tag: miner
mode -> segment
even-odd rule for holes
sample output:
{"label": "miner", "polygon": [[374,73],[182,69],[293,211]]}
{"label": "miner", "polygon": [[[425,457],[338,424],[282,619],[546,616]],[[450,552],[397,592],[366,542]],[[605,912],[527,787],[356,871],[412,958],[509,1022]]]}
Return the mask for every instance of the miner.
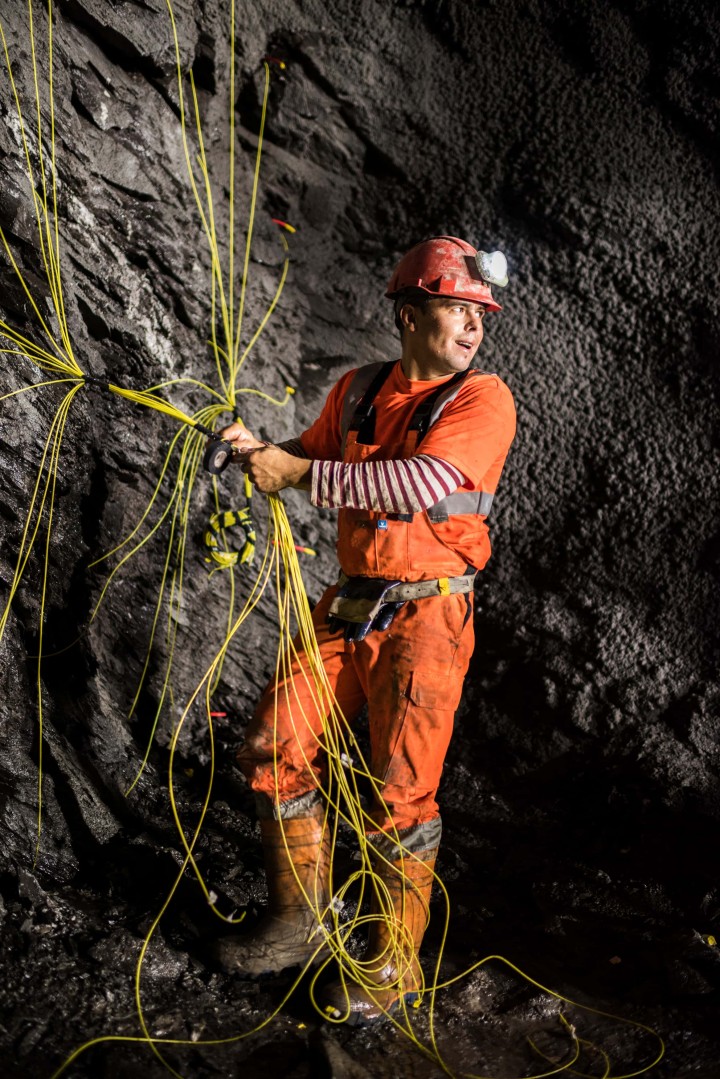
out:
{"label": "miner", "polygon": [[[487,519],[515,429],[513,396],[500,377],[471,367],[482,340],[486,313],[501,310],[489,286],[507,284],[503,256],[486,256],[461,239],[442,235],[417,244],[399,261],[387,289],[401,336],[401,359],[352,369],[332,389],[318,419],[297,438],[279,445],[264,444],[238,423],[223,431],[257,490],[270,494],[289,486],[308,489],[313,505],[338,509],[339,580],[326,591],[312,614],[320,652],[337,701],[349,722],[368,704],[372,773],[383,795],[371,810],[367,838],[393,906],[405,957],[389,946],[390,929],[382,920],[372,921],[363,986],[333,984],[324,993],[328,1014],[355,1023],[372,1022],[418,992],[421,978],[417,955],[425,929],[441,826],[436,794],[473,645],[473,582],[490,557]],[[226,970],[255,975],[306,963],[318,949],[318,925],[312,905],[321,911],[328,903],[329,832],[324,822],[322,721],[303,653],[282,685],[269,684],[248,727],[238,762],[256,796],[267,872],[269,911],[254,933],[220,940],[217,955]]]}

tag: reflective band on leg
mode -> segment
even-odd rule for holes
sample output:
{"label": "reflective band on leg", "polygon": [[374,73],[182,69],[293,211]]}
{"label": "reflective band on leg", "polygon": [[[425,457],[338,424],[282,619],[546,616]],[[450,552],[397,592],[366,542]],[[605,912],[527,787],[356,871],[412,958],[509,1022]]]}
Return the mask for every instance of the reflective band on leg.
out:
{"label": "reflective band on leg", "polygon": [[311,816],[313,807],[320,801],[321,796],[317,788],[296,797],[279,803],[279,813],[277,804],[265,794],[260,793],[255,796],[256,811],[258,819],[281,819],[286,820]]}
{"label": "reflective band on leg", "polygon": [[440,815],[430,821],[395,832],[389,832],[367,833],[367,839],[369,844],[377,854],[389,861],[396,861],[401,857],[404,851],[416,854],[422,851],[437,848],[440,844],[442,832],[442,821]]}

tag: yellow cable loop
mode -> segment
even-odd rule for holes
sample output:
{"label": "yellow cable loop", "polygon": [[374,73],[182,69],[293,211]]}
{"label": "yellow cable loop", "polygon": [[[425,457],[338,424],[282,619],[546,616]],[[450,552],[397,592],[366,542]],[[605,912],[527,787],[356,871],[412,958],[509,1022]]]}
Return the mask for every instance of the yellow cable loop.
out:
{"label": "yellow cable loop", "polygon": [[[237,565],[246,565],[253,559],[256,545],[256,533],[249,508],[245,507],[239,510],[227,511],[218,511],[211,516],[204,538],[205,545],[208,551],[205,560],[206,564],[216,563],[210,571],[210,576],[219,569],[229,569]],[[230,549],[226,535],[226,530],[239,526],[242,530],[244,541],[240,549]],[[219,548],[222,541],[224,549]]]}
{"label": "yellow cable loop", "polygon": [[[226,638],[230,633],[234,618],[236,596],[235,579],[236,570],[233,565],[227,575],[229,579],[229,591],[226,621]],[[217,690],[222,674],[224,662],[224,656],[216,668],[210,690],[211,698]],[[219,491],[217,477],[213,475],[212,484],[213,499],[216,513],[220,513]],[[248,476],[244,475],[246,494],[246,501],[249,510],[251,506],[251,489]]]}

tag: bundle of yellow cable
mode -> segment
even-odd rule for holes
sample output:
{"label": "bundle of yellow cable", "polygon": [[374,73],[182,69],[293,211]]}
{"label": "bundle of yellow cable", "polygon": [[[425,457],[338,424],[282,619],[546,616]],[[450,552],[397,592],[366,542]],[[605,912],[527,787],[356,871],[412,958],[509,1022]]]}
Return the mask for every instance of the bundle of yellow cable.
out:
{"label": "bundle of yellow cable", "polygon": [[[67,320],[62,278],[57,189],[55,113],[53,90],[53,0],[46,3],[47,30],[49,130],[44,130],[41,106],[41,79],[37,57],[33,0],[28,0],[29,32],[34,92],[35,135],[31,141],[13,72],[4,28],[0,19],[0,35],[34,209],[39,252],[57,332],[53,332],[18,265],[4,231],[0,227],[0,240],[40,331],[40,341],[34,341],[0,318],[0,333],[13,347],[0,348],[0,353],[28,360],[42,371],[59,376],[17,389],[0,397],[0,401],[41,388],[63,384],[70,387],[56,410],[44,447],[30,499],[6,606],[0,616],[0,640],[5,632],[10,611],[44,520],[46,529],[37,668],[39,738],[37,844],[42,830],[43,722],[41,687],[44,614],[58,466],[68,412],[79,390],[89,385],[170,417],[182,425],[170,443],[156,486],[139,521],[119,544],[90,565],[96,565],[122,551],[122,558],[105,582],[90,620],[94,620],[115,574],[166,524],[170,530],[145,662],[129,715],[133,714],[145,681],[163,608],[167,602],[166,661],[151,737],[133,787],[145,766],[170,683],[185,565],[185,549],[192,493],[200,466],[203,442],[221,416],[235,413],[239,395],[254,394],[279,407],[288,403],[293,391],[289,386],[281,400],[254,388],[238,386],[238,373],[275,308],[287,275],[289,260],[287,240],[279,234],[286,255],[274,297],[244,351],[239,354],[242,313],[245,302],[252,222],[249,228],[238,319],[233,316],[233,289],[230,285],[228,301],[219,257],[210,183],[193,83],[193,94],[207,207],[203,207],[194,179],[192,184],[211,251],[212,344],[222,392],[195,378],[178,378],[144,389],[131,389],[84,372],[76,359]],[[162,398],[156,391],[185,383],[209,396],[211,402],[191,414]],[[178,449],[179,460],[170,495],[159,517],[144,538],[136,538],[158,500]],[[235,600],[235,580],[230,573],[230,595],[226,626],[231,626]],[[253,184],[253,214],[256,200],[262,139],[261,131]],[[216,322],[219,301],[226,346],[219,346]],[[182,130],[190,175],[192,169],[182,106]],[[233,246],[230,242],[228,281],[232,282]],[[182,74],[177,50],[179,84],[182,104]],[[213,485],[217,513],[220,509],[217,485]],[[269,85],[267,66],[263,124]],[[44,140],[51,146],[49,158],[43,149]],[[231,151],[231,176],[235,170]],[[38,165],[33,167],[33,149]]]}
{"label": "bundle of yellow cable", "polygon": [[[239,372],[273,314],[284,287],[290,264],[289,246],[283,232],[278,233],[285,255],[275,292],[250,339],[241,352],[241,335],[248,285],[248,275],[270,84],[270,65],[264,64],[264,88],[239,298],[235,304],[234,274],[235,216],[234,82],[235,78],[235,5],[231,4],[229,117],[230,129],[227,263],[224,269],[217,230],[213,192],[202,129],[199,103],[193,75],[189,71],[189,84],[197,145],[195,155],[191,150],[187,119],[188,112],[175,16],[170,0],[166,0],[176,56],[177,88],[182,140],[190,185],[210,254],[210,341],[220,389],[189,379],[169,381],[143,392],[142,399],[126,390],[122,395],[143,404],[149,396],[158,402],[155,391],[182,381],[192,382],[210,395],[212,403],[199,410],[191,419],[204,436],[225,414],[239,419],[237,409],[240,396],[257,396],[275,407],[285,407],[295,391],[287,386],[283,398],[276,398],[256,388],[239,385]],[[133,715],[145,683],[162,611],[168,594],[164,673],[146,752],[129,791],[136,785],[145,767],[170,687],[177,630],[177,620],[185,567],[185,549],[190,501],[200,466],[200,455],[193,447],[200,444],[200,435],[180,431],[171,442],[157,484],[139,521],[121,542],[91,565],[96,565],[128,548],[105,582],[92,617],[96,615],[114,575],[170,518],[170,531],[145,661],[129,715]],[[160,496],[162,485],[179,442],[182,446],[176,481],[167,503],[153,527],[143,538],[133,543]],[[228,569],[229,587],[226,623],[228,633],[233,622],[236,599],[235,568],[248,562],[231,557],[230,540],[220,528],[218,547],[228,556],[215,558],[216,567]],[[216,519],[222,515],[217,481],[212,479]],[[215,671],[213,688],[217,687],[222,671],[222,660]]]}
{"label": "bundle of yellow cable", "polygon": [[[5,232],[0,227],[0,241],[41,332],[41,342],[34,341],[0,318],[0,334],[13,346],[0,349],[1,354],[26,359],[42,371],[60,376],[17,389],[0,397],[0,401],[53,385],[70,386],[54,414],[41,457],[26,516],[6,605],[0,617],[0,641],[5,633],[12,604],[30,559],[44,516],[46,520],[46,535],[42,581],[37,669],[38,709],[38,799],[36,857],[42,828],[43,726],[41,673],[44,613],[58,469],[64,432],[69,412],[76,395],[90,380],[76,360],[67,321],[61,266],[55,143],[55,116],[53,92],[53,37],[52,2],[47,3],[49,132],[44,132],[41,110],[40,76],[36,51],[33,2],[28,0],[30,47],[34,93],[35,134],[34,148],[38,166],[34,169],[31,142],[12,68],[4,27],[0,19],[0,36],[8,79],[15,108],[27,175],[31,191],[39,251],[53,315],[58,328],[54,334],[49,321],[43,314],[14,257]],[[165,413],[185,424],[195,426],[195,419],[148,391],[132,391],[107,383],[108,391]],[[51,146],[49,162],[43,147],[45,133]]]}

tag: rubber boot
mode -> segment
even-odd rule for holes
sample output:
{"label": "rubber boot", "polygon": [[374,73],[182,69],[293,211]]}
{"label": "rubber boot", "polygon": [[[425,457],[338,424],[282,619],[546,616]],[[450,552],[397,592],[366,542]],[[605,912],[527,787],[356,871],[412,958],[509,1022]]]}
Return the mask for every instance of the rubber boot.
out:
{"label": "rubber boot", "polygon": [[[268,905],[267,912],[254,931],[246,934],[222,938],[215,944],[214,957],[226,972],[249,976],[280,972],[289,967],[305,965],[317,950],[325,935],[325,929],[318,921],[317,912],[322,913],[329,903],[330,832],[326,825],[323,836],[324,807],[319,805],[310,811],[310,815],[283,820],[261,819],[260,824],[268,887]],[[325,957],[326,950],[322,949],[316,957],[316,963]],[[288,861],[288,851],[293,865]]]}
{"label": "rubber boot", "polygon": [[[410,1004],[421,992],[423,982],[418,955],[429,917],[429,902],[437,853],[435,848],[408,855],[391,863],[380,861],[375,871],[388,890],[395,923],[392,929],[383,918],[371,923],[367,950],[362,961],[363,985],[340,981],[330,984],[322,995],[322,1004],[327,1015],[331,1018],[360,1026],[371,1024],[394,1012],[402,997]],[[371,907],[374,915],[382,909],[375,895]]]}

